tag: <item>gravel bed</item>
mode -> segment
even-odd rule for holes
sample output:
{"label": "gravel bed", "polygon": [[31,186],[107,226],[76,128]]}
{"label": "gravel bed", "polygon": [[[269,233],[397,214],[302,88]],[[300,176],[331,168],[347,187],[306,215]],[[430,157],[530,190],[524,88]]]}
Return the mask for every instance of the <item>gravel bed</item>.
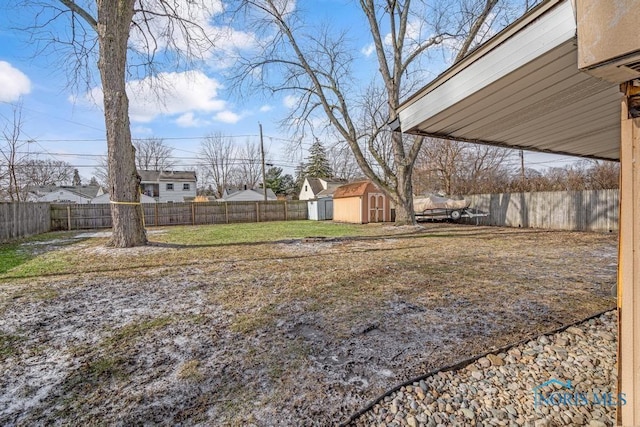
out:
{"label": "gravel bed", "polygon": [[552,335],[545,335],[498,354],[490,354],[460,369],[437,373],[420,381],[404,387],[386,397],[353,422],[352,426],[426,426],[430,427],[456,425],[506,426],[612,426],[615,419],[617,405],[625,402],[624,395],[617,396],[616,386],[617,380],[616,352],[617,344],[617,318],[614,310]]}

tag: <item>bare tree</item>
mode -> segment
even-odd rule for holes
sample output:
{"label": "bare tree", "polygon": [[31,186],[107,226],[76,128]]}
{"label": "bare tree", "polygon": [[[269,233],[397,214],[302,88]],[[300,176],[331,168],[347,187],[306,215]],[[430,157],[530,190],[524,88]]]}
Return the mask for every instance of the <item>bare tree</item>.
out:
{"label": "bare tree", "polygon": [[21,150],[26,146],[28,142],[21,139],[21,135],[23,126],[22,109],[22,105],[18,104],[13,107],[11,120],[6,120],[2,129],[2,145],[0,145],[1,162],[0,167],[0,179],[3,184],[5,196],[9,201],[18,202],[25,200],[24,189],[20,181],[20,168],[27,159],[27,154]]}
{"label": "bare tree", "polygon": [[64,161],[49,159],[29,159],[20,166],[20,174],[23,178],[25,183],[30,186],[38,186],[61,185],[71,182],[74,172],[72,165]]}
{"label": "bare tree", "polygon": [[230,183],[234,186],[240,188],[247,186],[247,188],[255,188],[261,180],[261,155],[259,142],[251,142],[250,140],[246,140],[244,145],[239,148],[236,152],[238,157],[236,165],[232,169]]}
{"label": "bare tree", "polygon": [[220,133],[215,133],[206,137],[201,141],[200,154],[202,158],[201,165],[206,171],[207,177],[211,182],[214,187],[215,196],[219,198],[222,197],[224,191],[228,186],[231,180],[235,165],[237,151],[232,139]]}
{"label": "bare tree", "polygon": [[106,155],[99,157],[97,161],[97,165],[94,169],[94,176],[101,187],[104,189],[108,188],[109,179],[108,174],[109,176],[108,169],[109,171],[108,164],[108,160]]}
{"label": "bare tree", "polygon": [[[159,52],[166,49],[179,54],[170,56],[177,59],[182,52],[187,56],[211,47],[211,41],[195,16],[205,7],[202,2],[169,0],[59,0],[55,2],[41,2],[33,0],[23,0],[20,12],[33,8],[35,24],[30,28],[33,40],[41,51],[65,50],[74,58],[64,61],[72,66],[72,77],[89,83],[93,63],[96,57],[102,90],[108,152],[108,189],[112,199],[111,210],[113,230],[110,246],[127,247],[147,244],[138,189],[139,177],[136,170],[134,150],[131,139],[129,116],[129,102],[126,89],[127,71],[151,71]],[[56,21],[65,20],[67,25],[56,35]],[[139,63],[130,63],[127,51],[131,47],[130,53],[140,59]],[[135,40],[130,39],[131,34],[136,35]]]}
{"label": "bare tree", "polygon": [[140,139],[134,139],[133,143],[135,150],[136,167],[140,170],[147,170],[158,171],[169,170],[175,166],[175,162],[172,158],[172,148],[166,145],[163,139],[150,137],[152,138]]}
{"label": "bare tree", "polygon": [[457,195],[499,192],[508,187],[511,181],[512,169],[509,162],[514,154],[513,150],[498,147],[445,140],[441,140],[429,138],[425,140],[422,150],[416,163],[415,183],[420,192],[436,192],[440,191],[452,195]]}
{"label": "bare tree", "polygon": [[619,188],[620,170],[620,163],[616,162],[592,160],[589,172],[590,189],[598,190],[603,189],[615,189]]}
{"label": "bare tree", "polygon": [[[359,123],[359,105],[363,98],[355,95],[359,88],[353,73],[356,49],[349,45],[349,38],[346,32],[332,32],[329,26],[311,29],[293,0],[238,0],[246,14],[252,20],[251,25],[264,41],[258,53],[241,61],[237,74],[239,87],[259,87],[272,93],[281,92],[296,94],[298,101],[286,123],[302,136],[317,117],[323,117],[349,146],[362,172],[375,183],[396,203],[396,223],[416,223],[413,208],[412,181],[413,168],[423,142],[422,138],[405,138],[401,134],[387,132],[387,123],[396,119],[396,113],[402,97],[415,86],[417,76],[423,75],[420,65],[426,58],[423,54],[433,48],[441,47],[445,41],[462,41],[459,56],[463,55],[478,42],[481,29],[494,9],[496,0],[475,0],[482,7],[466,9],[478,11],[472,19],[455,20],[450,17],[459,15],[460,4],[465,5],[469,1],[447,2],[447,6],[436,3],[436,8],[422,1],[360,0],[359,5],[371,36],[378,67],[376,85],[383,94],[384,103],[378,105],[377,113],[366,128]],[[380,151],[384,146],[391,155]]]}
{"label": "bare tree", "polygon": [[433,139],[429,139],[422,151],[424,165],[428,171],[434,172],[438,180],[437,181],[440,186],[438,190],[451,195],[456,194],[456,179],[458,175],[458,169],[463,167],[463,152],[464,148],[463,143],[454,141],[444,141]]}
{"label": "bare tree", "polygon": [[362,175],[362,173],[356,162],[352,152],[348,147],[341,144],[337,144],[327,149],[327,155],[334,178],[349,181],[354,179]]}

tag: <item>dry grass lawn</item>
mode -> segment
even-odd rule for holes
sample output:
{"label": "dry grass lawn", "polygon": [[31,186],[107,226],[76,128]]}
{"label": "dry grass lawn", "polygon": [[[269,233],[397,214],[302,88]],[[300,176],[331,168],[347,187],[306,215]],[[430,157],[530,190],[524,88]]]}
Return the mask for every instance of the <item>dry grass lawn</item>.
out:
{"label": "dry grass lawn", "polygon": [[180,245],[166,228],[149,235],[154,245],[142,248],[106,250],[103,238],[80,239],[44,249],[37,259],[6,271],[0,280],[0,424],[121,425],[144,424],[187,425],[331,425],[339,423],[388,388],[427,371],[558,327],[615,306],[611,292],[616,276],[617,236],[606,234],[509,229],[429,223],[421,229],[366,225],[358,237],[303,239],[270,242],[226,244],[195,242]]}

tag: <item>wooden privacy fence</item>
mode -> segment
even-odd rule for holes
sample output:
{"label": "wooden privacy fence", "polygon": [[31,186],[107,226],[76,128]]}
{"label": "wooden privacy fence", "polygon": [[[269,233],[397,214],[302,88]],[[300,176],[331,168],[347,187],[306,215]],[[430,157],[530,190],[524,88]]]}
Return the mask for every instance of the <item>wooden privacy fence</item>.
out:
{"label": "wooden privacy fence", "polygon": [[464,220],[472,224],[517,227],[585,231],[599,231],[610,232],[618,230],[619,205],[619,193],[617,189],[609,190],[595,190],[556,192],[516,193],[486,194],[465,196],[465,199],[471,202],[471,208],[475,208],[485,212],[489,212],[489,216]]}
{"label": "wooden privacy fence", "polygon": [[0,203],[0,242],[4,242],[50,231],[50,208],[49,203]]}
{"label": "wooden privacy fence", "polygon": [[[145,224],[149,226],[192,225],[259,222],[294,220],[307,220],[307,201],[269,201],[267,202],[196,202],[143,204]],[[51,230],[67,230],[111,228],[110,204],[51,204]]]}

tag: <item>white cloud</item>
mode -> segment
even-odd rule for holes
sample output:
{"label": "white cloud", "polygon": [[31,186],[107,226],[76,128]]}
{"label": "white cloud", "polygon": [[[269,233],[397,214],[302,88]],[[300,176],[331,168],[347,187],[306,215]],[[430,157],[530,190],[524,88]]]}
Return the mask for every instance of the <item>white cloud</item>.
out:
{"label": "white cloud", "polygon": [[298,97],[292,95],[288,95],[284,97],[283,102],[284,106],[288,108],[294,108],[297,104],[299,100]]}
{"label": "white cloud", "polygon": [[375,45],[374,43],[370,43],[370,44],[361,49],[361,51],[366,57],[370,57],[375,51]]}
{"label": "white cloud", "polygon": [[151,128],[144,126],[132,126],[131,129],[132,136],[135,138],[138,137],[145,137],[150,136],[153,134],[153,130]]}
{"label": "white cloud", "polygon": [[187,112],[178,117],[175,121],[176,124],[181,127],[201,127],[209,124],[209,122],[201,119],[195,116],[194,112]]}
{"label": "white cloud", "polygon": [[18,69],[13,67],[10,63],[4,61],[0,61],[0,101],[7,102],[13,102],[18,100],[23,95],[30,93],[31,89],[31,84],[30,80],[23,72]]}
{"label": "white cloud", "polygon": [[[127,91],[130,106],[129,115],[133,122],[144,123],[149,122],[161,115],[173,115],[184,114],[192,111],[205,112],[211,112],[222,111],[226,106],[226,101],[217,98],[221,83],[199,71],[188,71],[184,72],[162,73],[155,77],[150,77],[140,80],[134,80],[127,83]],[[103,97],[101,87],[97,87],[85,95],[85,101],[101,106]]]}
{"label": "white cloud", "polygon": [[274,109],[273,108],[271,105],[264,105],[260,107],[259,111],[265,113],[263,112],[268,112]]}
{"label": "white cloud", "polygon": [[214,116],[214,119],[221,122],[230,124],[234,124],[238,122],[238,121],[242,119],[242,116],[230,111],[221,111]]}

